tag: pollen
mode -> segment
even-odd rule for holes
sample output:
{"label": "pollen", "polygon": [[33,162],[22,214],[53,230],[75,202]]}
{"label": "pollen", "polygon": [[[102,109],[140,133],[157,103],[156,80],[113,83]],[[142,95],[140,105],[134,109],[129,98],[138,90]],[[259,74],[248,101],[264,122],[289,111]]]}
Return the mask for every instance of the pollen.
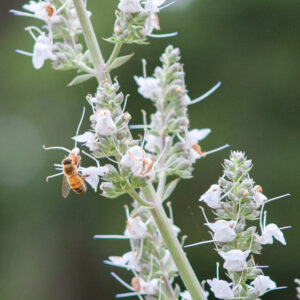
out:
{"label": "pollen", "polygon": [[140,281],[139,277],[134,277],[131,282],[131,285],[135,291],[139,293],[141,289]]}
{"label": "pollen", "polygon": [[46,5],[45,10],[46,8],[47,14],[50,18],[54,13],[54,9],[52,5]]}

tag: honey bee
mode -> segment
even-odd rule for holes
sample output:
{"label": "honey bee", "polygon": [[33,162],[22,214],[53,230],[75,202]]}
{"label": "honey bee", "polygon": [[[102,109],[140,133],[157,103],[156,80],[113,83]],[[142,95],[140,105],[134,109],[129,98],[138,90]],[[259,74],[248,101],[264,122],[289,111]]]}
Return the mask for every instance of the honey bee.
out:
{"label": "honey bee", "polygon": [[85,181],[84,176],[78,173],[78,169],[80,165],[81,158],[79,154],[76,154],[71,152],[68,157],[62,160],[63,172],[62,194],[65,199],[67,197],[71,189],[76,193],[79,194],[83,194],[85,193],[87,189]]}

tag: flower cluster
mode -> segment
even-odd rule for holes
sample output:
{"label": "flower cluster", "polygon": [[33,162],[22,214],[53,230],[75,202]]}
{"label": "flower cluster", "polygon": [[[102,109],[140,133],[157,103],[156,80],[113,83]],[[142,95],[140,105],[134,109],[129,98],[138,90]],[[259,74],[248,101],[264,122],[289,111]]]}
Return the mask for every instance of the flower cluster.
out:
{"label": "flower cluster", "polygon": [[[147,36],[156,36],[151,33],[155,30],[160,30],[159,20],[158,13],[164,8],[173,3],[165,4],[165,0],[121,0],[116,11],[116,19],[114,27],[114,35],[106,40],[115,43],[127,43],[129,44],[134,43],[141,44],[146,43]],[[169,34],[164,34],[159,36],[166,37],[176,35],[176,33]]]}
{"label": "flower cluster", "polygon": [[198,159],[208,154],[202,151],[198,143],[210,134],[211,130],[207,128],[203,129],[194,129],[189,131],[189,121],[187,113],[187,108],[192,102],[188,95],[184,79],[185,75],[180,60],[180,50],[169,45],[161,57],[162,66],[155,68],[153,76],[146,77],[145,62],[144,63],[144,77],[134,76],[135,80],[138,85],[138,91],[143,97],[152,101],[156,109],[155,113],[151,115],[151,122],[149,126],[145,125],[147,129],[145,133],[145,149],[159,157],[160,155],[160,160],[157,164],[162,171],[167,175],[175,175],[185,178],[191,177],[192,164]]}
{"label": "flower cluster", "polygon": [[[134,201],[133,206],[136,208],[130,213],[126,206],[126,213],[127,219],[126,224],[126,228],[123,235],[119,236],[114,236],[96,235],[95,238],[129,239],[131,250],[120,256],[111,256],[104,263],[117,267],[125,268],[133,273],[131,285],[125,283],[119,276],[114,273],[111,274],[123,285],[131,291],[129,293],[119,294],[116,297],[135,296],[133,295],[144,296],[148,299],[178,299],[180,291],[180,287],[173,282],[178,275],[176,266],[164,241],[148,209],[143,208]],[[181,230],[173,224],[173,220],[169,219],[176,237]],[[188,299],[186,296],[181,299]]]}
{"label": "flower cluster", "polygon": [[[44,24],[40,27],[32,26],[26,28],[34,40],[33,53],[18,50],[19,53],[32,56],[32,62],[35,69],[41,69],[46,60],[51,60],[53,68],[57,70],[64,70],[75,69],[79,72],[83,72],[88,74],[92,77],[94,73],[90,56],[88,50],[84,50],[82,44],[77,40],[82,32],[81,26],[72,0],[41,0],[37,1],[31,1],[23,6],[24,11],[11,10],[12,13],[18,16],[24,16],[34,18],[40,20]],[[89,17],[92,14],[88,12]]]}
{"label": "flower cluster", "polygon": [[[260,254],[263,245],[268,244],[273,244],[274,238],[284,245],[287,245],[281,229],[287,228],[280,228],[275,224],[272,223],[267,225],[266,215],[263,211],[265,204],[280,197],[269,199],[263,194],[262,187],[255,184],[249,173],[252,167],[252,161],[247,159],[244,153],[240,152],[232,152],[229,160],[224,160],[224,173],[217,184],[212,185],[206,193],[200,197],[200,201],[205,203],[213,210],[216,217],[216,222],[209,222],[204,213],[207,223],[205,224],[211,230],[212,240],[219,254],[224,260],[223,268],[226,269],[230,282],[219,279],[219,275],[215,278],[207,281],[216,298],[223,299],[244,298],[251,299],[255,299],[272,290],[279,289],[276,284],[270,277],[263,274],[261,266],[256,265],[252,254]],[[247,222],[255,221],[259,220],[260,234],[257,230],[256,226],[248,226]]]}

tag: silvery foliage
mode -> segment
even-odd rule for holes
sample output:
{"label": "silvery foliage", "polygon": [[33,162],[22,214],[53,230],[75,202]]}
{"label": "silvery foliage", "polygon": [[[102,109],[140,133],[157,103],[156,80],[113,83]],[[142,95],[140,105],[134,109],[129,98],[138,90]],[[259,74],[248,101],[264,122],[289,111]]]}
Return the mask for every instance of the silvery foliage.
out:
{"label": "silvery foliage", "polygon": [[215,222],[210,222],[206,219],[216,250],[224,262],[223,266],[229,279],[229,282],[219,279],[219,275],[215,278],[207,281],[216,298],[221,299],[245,298],[254,300],[272,290],[284,288],[282,287],[277,287],[276,283],[263,273],[262,267],[257,265],[252,254],[260,254],[263,246],[267,244],[273,244],[275,239],[284,245],[287,245],[282,230],[275,224],[267,224],[266,216],[266,212],[263,213],[265,204],[280,197],[269,199],[263,194],[261,186],[255,184],[254,180],[250,177],[249,172],[252,168],[252,161],[247,159],[244,153],[240,152],[232,152],[230,158],[224,160],[224,172],[217,184],[212,185],[206,193],[200,197],[200,201],[206,203],[213,211],[216,216]]}

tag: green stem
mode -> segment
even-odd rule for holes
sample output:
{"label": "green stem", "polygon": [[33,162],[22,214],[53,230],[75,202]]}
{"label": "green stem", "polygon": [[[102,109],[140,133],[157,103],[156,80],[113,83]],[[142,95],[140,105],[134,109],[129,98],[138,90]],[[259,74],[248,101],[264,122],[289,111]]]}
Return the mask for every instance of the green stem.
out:
{"label": "green stem", "polygon": [[152,184],[148,184],[145,188],[141,188],[144,196],[148,202],[152,202],[154,206],[151,210],[152,215],[169,250],[176,265],[180,275],[187,289],[190,293],[193,300],[206,300],[205,294],[185,254],[178,240],[173,231],[172,226],[165,212],[161,203],[157,197],[154,189]]}
{"label": "green stem", "polygon": [[83,31],[84,37],[92,59],[95,69],[95,75],[99,84],[104,79],[111,81],[110,75],[105,72],[105,63],[98,43],[93,27],[89,18],[87,12],[86,8],[82,0],[73,0],[74,5]]}
{"label": "green stem", "polygon": [[108,71],[109,67],[117,57],[121,49],[123,44],[119,42],[118,41],[115,45],[113,50],[106,64],[106,68]]}

